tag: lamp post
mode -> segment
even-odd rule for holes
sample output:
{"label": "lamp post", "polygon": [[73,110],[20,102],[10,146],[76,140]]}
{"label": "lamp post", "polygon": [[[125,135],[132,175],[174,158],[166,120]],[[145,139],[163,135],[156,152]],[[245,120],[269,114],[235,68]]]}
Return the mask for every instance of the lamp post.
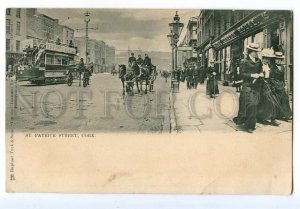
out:
{"label": "lamp post", "polygon": [[86,33],[85,38],[85,43],[86,41],[85,48],[85,52],[86,50],[85,55],[86,62],[87,64],[88,50],[88,31],[91,30],[98,30],[98,26],[94,28],[89,28],[88,25],[90,21],[90,12],[88,11],[87,10],[84,14],[85,18],[84,19],[85,25],[86,23],[85,28],[77,28],[76,30],[77,32],[83,30],[85,30]]}
{"label": "lamp post", "polygon": [[175,78],[175,76],[174,72],[177,68],[177,44],[179,40],[180,35],[184,26],[184,24],[180,22],[180,18],[178,14],[178,11],[176,11],[176,13],[174,17],[173,18],[173,22],[169,23],[170,32],[167,36],[168,39],[171,47],[172,47],[172,74],[173,76],[171,77]]}
{"label": "lamp post", "polygon": [[89,15],[90,17],[90,12],[87,11],[83,14],[85,15],[85,19],[84,19],[86,26],[85,31],[86,29],[86,35],[85,39],[86,43],[86,47],[84,48],[86,48],[85,53],[86,51],[85,56],[85,61],[87,64],[88,50],[88,28],[89,30],[88,25],[90,21]]}

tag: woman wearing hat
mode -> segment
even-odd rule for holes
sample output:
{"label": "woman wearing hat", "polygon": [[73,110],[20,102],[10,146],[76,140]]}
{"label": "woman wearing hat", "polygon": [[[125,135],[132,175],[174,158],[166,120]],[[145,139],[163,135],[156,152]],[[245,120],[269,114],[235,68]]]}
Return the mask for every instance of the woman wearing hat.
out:
{"label": "woman wearing hat", "polygon": [[206,94],[211,96],[209,97],[212,98],[219,94],[218,83],[216,75],[217,75],[217,72],[214,66],[214,60],[210,60],[210,62],[209,66],[207,70],[207,77]]}
{"label": "woman wearing hat", "polygon": [[279,104],[278,100],[276,96],[272,90],[273,88],[271,84],[271,77],[273,73],[273,67],[271,63],[273,62],[274,58],[274,51],[271,49],[263,49],[261,54],[262,58],[262,65],[263,63],[262,69],[264,74],[264,78],[262,81],[260,98],[258,106],[257,117],[257,121],[266,124],[266,123],[277,126],[280,125],[275,121],[276,115],[276,111],[279,106]]}
{"label": "woman wearing hat", "polygon": [[292,115],[291,107],[290,107],[288,94],[287,93],[285,89],[284,73],[284,69],[282,65],[282,62],[284,58],[284,56],[282,52],[275,52],[274,57],[271,61],[270,82],[273,88],[273,92],[276,96],[279,102],[279,108],[277,108],[276,114],[276,118],[278,119],[282,119],[286,120],[291,119]]}
{"label": "woman wearing hat", "polygon": [[240,94],[239,101],[239,109],[238,116],[232,120],[238,125],[244,124],[245,129],[251,134],[254,130],[256,125],[257,117],[257,107],[259,99],[260,93],[260,88],[261,82],[259,82],[259,78],[261,78],[265,75],[262,72],[262,62],[258,57],[257,52],[261,51],[259,48],[258,44],[252,43],[246,47],[247,51],[247,56],[241,64],[240,68],[241,72],[241,76],[243,80],[243,86]]}

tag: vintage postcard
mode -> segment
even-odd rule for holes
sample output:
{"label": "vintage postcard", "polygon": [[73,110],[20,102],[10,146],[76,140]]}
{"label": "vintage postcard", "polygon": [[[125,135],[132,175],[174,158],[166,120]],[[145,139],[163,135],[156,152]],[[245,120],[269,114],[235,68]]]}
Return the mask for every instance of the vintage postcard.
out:
{"label": "vintage postcard", "polygon": [[293,186],[292,158],[293,150],[293,11],[267,10],[161,9],[103,9],[87,8],[83,9],[33,8],[6,8],[6,177],[7,192],[109,193],[194,194],[260,194],[291,195]]}

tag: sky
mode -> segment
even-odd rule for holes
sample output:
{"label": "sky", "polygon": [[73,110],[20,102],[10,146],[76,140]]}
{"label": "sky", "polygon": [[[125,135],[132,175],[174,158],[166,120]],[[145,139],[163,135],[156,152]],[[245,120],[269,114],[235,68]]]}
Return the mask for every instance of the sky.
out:
{"label": "sky", "polygon": [[[142,9],[62,9],[38,9],[38,11],[53,18],[60,20],[61,24],[66,25],[74,29],[80,29],[85,28],[84,18],[84,14],[87,10],[91,13],[89,27],[98,29],[89,31],[89,37],[92,38],[105,41],[108,44],[116,47],[116,50],[127,50],[129,48],[133,50],[140,49],[144,51],[155,51],[170,52],[171,50],[167,37],[169,30],[168,24],[172,21],[176,11],[171,9],[166,10]],[[181,20],[186,26],[190,17],[198,16],[200,10],[178,10],[178,13],[181,18]],[[84,36],[85,34],[85,30],[77,31],[75,31],[75,37]],[[186,28],[183,29],[181,39],[185,33]]]}

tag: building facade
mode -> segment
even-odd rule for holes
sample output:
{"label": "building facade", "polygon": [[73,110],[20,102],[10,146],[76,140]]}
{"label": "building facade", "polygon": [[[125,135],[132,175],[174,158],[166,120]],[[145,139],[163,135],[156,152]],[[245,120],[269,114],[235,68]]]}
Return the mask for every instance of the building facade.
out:
{"label": "building facade", "polygon": [[107,45],[104,41],[92,39],[88,39],[88,43],[87,52],[86,49],[86,38],[84,37],[75,37],[74,40],[75,47],[77,48],[78,56],[80,58],[86,59],[86,51],[87,53],[87,63],[93,63],[95,72],[110,72],[110,71],[112,67],[115,63],[115,48]]}
{"label": "building facade", "polygon": [[193,60],[197,60],[197,53],[196,49],[197,43],[197,17],[191,17],[188,22],[187,26],[186,27],[186,33],[183,39],[179,44],[179,46],[187,46],[192,47],[192,50],[190,51],[177,51],[177,68],[182,69],[183,69],[186,62]]}
{"label": "building facade", "polygon": [[44,42],[48,41],[51,42],[55,42],[59,39],[60,40],[60,44],[65,45],[69,45],[70,41],[74,42],[74,29],[71,28],[65,25],[63,25],[59,24],[59,20],[48,16],[38,12],[36,8],[33,8],[29,9],[23,9],[26,10],[26,22],[27,26],[26,37],[28,39],[33,39],[37,42]]}
{"label": "building facade", "polygon": [[196,48],[198,53],[200,67],[206,68],[210,60],[215,60],[215,66],[219,72],[219,80],[226,80],[230,74],[232,70],[233,63],[237,62],[244,58],[245,47],[251,42],[255,42],[259,44],[261,48],[272,48],[276,51],[280,51],[284,53],[285,57],[284,63],[285,69],[285,77],[287,84],[287,89],[291,92],[293,88],[293,17],[291,11],[280,11],[226,10],[201,10],[197,22],[197,44]]}
{"label": "building facade", "polygon": [[58,28],[58,20],[50,17],[46,15],[40,13],[35,9],[31,8],[33,9],[26,9],[26,19],[27,29],[26,38],[29,39],[33,39],[40,42],[48,40],[53,41],[57,40]]}
{"label": "building facade", "polygon": [[22,52],[21,41],[25,39],[26,37],[26,11],[25,9],[15,8],[7,8],[6,11],[6,70],[12,70],[14,65],[15,64],[17,60],[19,60],[22,55]]}
{"label": "building facade", "polygon": [[74,41],[74,29],[73,29],[69,27],[64,25],[59,25],[58,23],[58,28],[56,36],[57,39],[58,37],[61,41],[61,44],[65,45],[69,45],[71,40],[73,43]]}
{"label": "building facade", "polygon": [[107,71],[108,69],[112,69],[112,68],[116,63],[115,52],[115,50],[116,52],[115,47],[107,45],[104,46],[106,46],[105,50],[106,49],[105,53],[106,57],[105,61],[106,67],[107,67],[109,68],[105,70]]}

